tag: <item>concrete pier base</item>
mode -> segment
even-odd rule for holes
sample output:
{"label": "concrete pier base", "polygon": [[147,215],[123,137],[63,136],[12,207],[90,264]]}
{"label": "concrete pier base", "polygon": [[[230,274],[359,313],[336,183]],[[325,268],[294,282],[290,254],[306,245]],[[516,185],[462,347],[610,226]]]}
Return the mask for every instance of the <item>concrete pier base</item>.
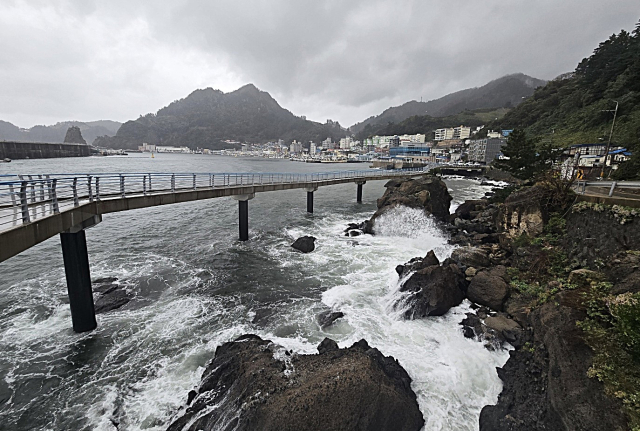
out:
{"label": "concrete pier base", "polygon": [[307,212],[309,213],[313,213],[313,208],[314,204],[313,201],[314,196],[314,192],[317,191],[317,187],[308,187],[304,189],[307,191]]}
{"label": "concrete pier base", "polygon": [[239,241],[246,241],[249,239],[248,228],[248,201],[254,198],[255,194],[249,194],[245,195],[240,195],[234,196],[234,199],[238,201],[239,207]]}
{"label": "concrete pier base", "polygon": [[70,305],[73,329],[77,333],[91,331],[97,327],[92,291],[88,256],[85,231],[81,230],[73,233],[65,232],[60,234]]}
{"label": "concrete pier base", "polygon": [[357,182],[357,202],[360,203],[362,202],[362,197],[363,185],[367,182],[363,181],[361,182]]}

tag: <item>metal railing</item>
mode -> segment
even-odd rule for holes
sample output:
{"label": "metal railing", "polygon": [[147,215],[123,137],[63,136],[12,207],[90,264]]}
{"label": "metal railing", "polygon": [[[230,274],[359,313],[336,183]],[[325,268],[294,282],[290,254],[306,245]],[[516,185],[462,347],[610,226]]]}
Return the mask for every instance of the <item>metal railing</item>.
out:
{"label": "metal railing", "polygon": [[429,168],[414,168],[391,171],[379,170],[356,170],[310,173],[129,173],[67,174],[15,175],[0,175],[0,231],[6,230],[21,224],[26,224],[90,202],[111,199],[119,199],[137,196],[144,196],[230,187],[251,186],[275,184],[312,183],[342,179],[365,180],[374,180],[381,177],[401,176],[426,172]]}
{"label": "metal railing", "polygon": [[640,181],[619,181],[621,182],[613,181],[577,181],[577,189],[578,193],[582,194],[586,194],[586,188],[589,187],[608,188],[609,192],[608,196],[611,197],[616,189],[640,189]]}

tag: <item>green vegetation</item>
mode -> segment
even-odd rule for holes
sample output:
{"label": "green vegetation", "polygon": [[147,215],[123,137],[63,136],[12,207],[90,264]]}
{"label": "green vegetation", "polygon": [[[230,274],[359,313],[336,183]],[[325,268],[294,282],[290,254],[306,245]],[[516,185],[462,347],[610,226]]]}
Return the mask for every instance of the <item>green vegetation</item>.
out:
{"label": "green vegetation", "polygon": [[589,376],[596,378],[604,383],[606,392],[622,401],[628,414],[632,429],[640,430],[640,293],[626,293],[615,295],[610,294],[611,284],[603,282],[593,284],[590,291],[586,294],[587,318],[577,323],[584,332],[586,341],[594,352],[593,364],[589,371]]}
{"label": "green vegetation", "polygon": [[573,73],[566,74],[537,89],[534,94],[502,118],[487,125],[488,128],[499,129],[523,128],[529,136],[552,145],[568,146],[573,144],[607,142],[612,123],[615,101],[620,102],[611,145],[623,145],[633,152],[632,160],[622,165],[616,175],[618,179],[640,178],[640,22],[632,33],[623,30],[598,46],[591,56],[582,60]]}
{"label": "green vegetation", "polygon": [[531,179],[543,172],[548,171],[557,152],[553,150],[549,144],[539,145],[537,139],[528,139],[525,132],[520,129],[515,129],[508,137],[506,146],[502,148],[502,152],[507,159],[494,161],[493,165],[498,168],[507,171],[519,179],[524,180]]}
{"label": "green vegetation", "polygon": [[470,127],[477,127],[485,124],[490,120],[502,118],[508,110],[507,108],[500,108],[496,109],[490,109],[466,110],[458,114],[444,117],[434,117],[427,115],[420,116],[418,115],[412,116],[399,123],[390,122],[384,125],[367,124],[361,131],[356,134],[356,139],[363,141],[365,139],[377,135],[395,135],[425,133],[428,140],[432,139],[432,134],[436,129],[446,127],[456,127],[462,125]]}

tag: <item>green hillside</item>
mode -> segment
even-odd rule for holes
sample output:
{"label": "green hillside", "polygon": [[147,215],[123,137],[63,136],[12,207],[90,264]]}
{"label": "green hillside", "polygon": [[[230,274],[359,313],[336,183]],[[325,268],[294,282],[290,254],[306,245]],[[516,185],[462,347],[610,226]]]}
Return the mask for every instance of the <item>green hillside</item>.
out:
{"label": "green hillside", "polygon": [[566,74],[537,89],[534,94],[499,120],[491,123],[487,127],[506,129],[523,128],[530,137],[548,138],[553,132],[553,142],[565,146],[581,143],[590,143],[608,140],[614,116],[613,111],[618,101],[618,109],[612,142],[638,149],[640,138],[640,22],[632,33],[623,30],[618,34],[614,34],[596,48],[591,56],[582,60],[573,73]]}

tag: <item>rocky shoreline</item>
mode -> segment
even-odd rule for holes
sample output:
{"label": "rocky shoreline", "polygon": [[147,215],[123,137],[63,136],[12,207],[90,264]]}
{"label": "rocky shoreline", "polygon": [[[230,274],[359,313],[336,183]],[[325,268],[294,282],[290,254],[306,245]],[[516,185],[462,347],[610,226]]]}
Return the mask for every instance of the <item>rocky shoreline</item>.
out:
{"label": "rocky shoreline", "polygon": [[[347,226],[345,236],[375,234],[375,219],[397,205],[419,208],[436,218],[457,248],[441,263],[433,251],[396,267],[404,295],[394,304],[406,319],[421,319],[443,315],[466,299],[472,302],[472,310],[460,323],[465,337],[475,339],[490,350],[512,345],[508,362],[497,372],[504,385],[496,405],[483,407],[479,421],[479,430],[629,430],[621,401],[605,393],[604,384],[588,375],[594,354],[577,323],[586,318],[585,294],[603,277],[611,280],[615,293],[640,292],[639,256],[627,252],[640,249],[640,230],[621,226],[625,223],[640,223],[639,214],[611,214],[573,204],[571,194],[558,196],[557,190],[544,183],[513,192],[501,203],[487,198],[464,202],[450,215],[450,196],[442,179],[426,176],[419,179],[389,180],[385,194],[377,201],[378,209],[371,219]],[[225,429],[421,429],[424,423],[407,373],[397,361],[368,346],[365,339],[344,350],[327,338],[318,347],[319,355],[298,355],[251,334],[220,346],[204,374],[198,390],[190,393],[187,405],[168,430]],[[317,317],[320,326],[328,326],[344,314],[331,310]],[[609,259],[605,272],[600,271],[603,259]]]}

